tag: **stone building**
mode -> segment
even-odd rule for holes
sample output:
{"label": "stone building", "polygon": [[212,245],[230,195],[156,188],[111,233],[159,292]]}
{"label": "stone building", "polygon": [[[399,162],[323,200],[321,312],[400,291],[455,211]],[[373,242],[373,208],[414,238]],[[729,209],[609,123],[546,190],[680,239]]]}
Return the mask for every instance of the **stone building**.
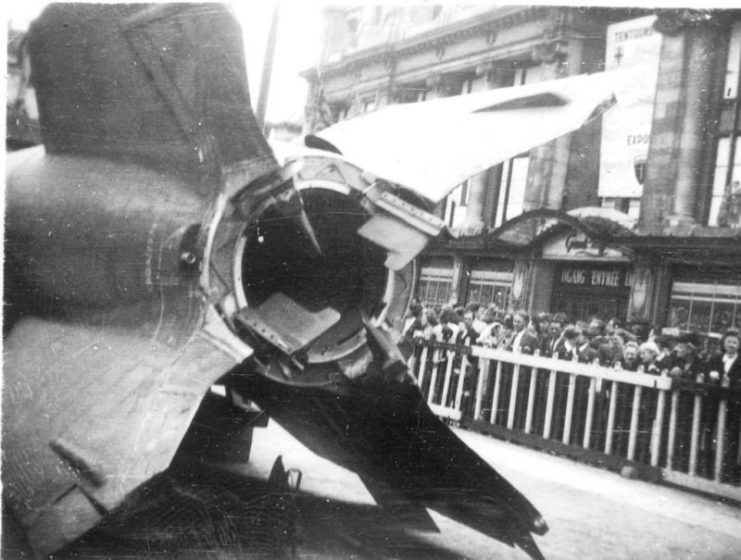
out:
{"label": "stone building", "polygon": [[514,86],[604,70],[620,70],[627,77],[615,107],[585,127],[468,179],[437,210],[458,238],[434,244],[421,257],[416,292],[426,302],[496,303],[502,308],[525,307],[533,311],[565,311],[573,320],[595,316],[639,319],[670,328],[716,334],[741,321],[741,188],[741,150],[737,146],[741,109],[737,99],[741,73],[741,13],[733,11],[652,10],[534,6],[366,6],[325,10],[325,43],[319,64],[303,73],[310,85],[306,114],[309,131],[395,103],[410,103],[493,88]]}
{"label": "stone building", "polygon": [[6,110],[6,149],[13,150],[33,145],[39,143],[41,138],[38,122],[38,110],[33,89],[28,82],[28,74],[27,61],[23,55],[25,47],[24,33],[14,29],[9,24],[7,39]]}

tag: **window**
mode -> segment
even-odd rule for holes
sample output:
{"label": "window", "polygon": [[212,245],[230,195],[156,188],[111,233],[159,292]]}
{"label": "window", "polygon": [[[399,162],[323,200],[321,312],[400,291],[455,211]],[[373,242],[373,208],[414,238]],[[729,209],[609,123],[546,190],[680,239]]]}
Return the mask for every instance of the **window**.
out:
{"label": "window", "polygon": [[446,199],[444,218],[449,228],[457,228],[462,226],[465,221],[469,199],[469,180],[467,180],[451,192]]}
{"label": "window", "polygon": [[738,96],[736,90],[738,85],[739,69],[741,65],[741,22],[736,22],[732,26],[726,70],[724,93],[724,99],[734,99]]}
{"label": "window", "polygon": [[495,222],[495,227],[498,227],[507,221],[523,213],[523,207],[530,159],[528,155],[522,155],[508,161],[503,164],[500,183]]}
{"label": "window", "polygon": [[376,108],[376,96],[369,96],[361,100],[361,103],[362,113],[371,112]]}
{"label": "window", "polygon": [[[502,168],[497,197],[494,227],[499,227],[507,221],[523,213],[523,207],[530,160],[529,153],[524,153],[502,164]],[[534,83],[541,81],[540,66],[536,66],[529,68],[514,62],[512,66],[512,72],[506,74],[507,79],[513,79],[513,84],[501,84],[516,86]]]}
{"label": "window", "polygon": [[465,95],[471,93],[473,89],[474,82],[476,79],[475,75],[464,79],[462,85],[461,90],[461,94]]}
{"label": "window", "polygon": [[468,206],[469,188],[469,184],[470,180],[466,180],[463,184],[459,186],[460,194],[460,206]]}
{"label": "window", "polygon": [[672,287],[669,312],[668,327],[684,331],[713,334],[722,334],[725,330],[741,323],[741,285],[722,284],[716,281],[707,283],[691,282],[675,282]]}
{"label": "window", "polygon": [[349,103],[334,103],[330,105],[330,110],[332,117],[332,122],[338,122],[347,119],[349,112]]}
{"label": "window", "polygon": [[358,14],[352,14],[347,17],[346,22],[346,43],[348,48],[353,49],[358,46],[358,37],[359,19],[360,19]]}
{"label": "window", "polygon": [[741,136],[737,134],[735,143],[733,167],[730,184],[727,184],[728,171],[731,152],[731,142],[729,137],[722,138],[718,139],[716,162],[708,222],[709,226],[727,225],[727,216],[721,214],[721,209],[724,199],[728,197],[735,181],[741,181]]}
{"label": "window", "polygon": [[418,298],[423,305],[444,305],[450,301],[452,293],[452,284],[453,272],[451,268],[422,267],[418,287]]}
{"label": "window", "polygon": [[510,293],[512,281],[513,273],[504,271],[489,271],[473,270],[471,272],[466,303],[478,303],[485,307],[491,304],[495,304],[502,310],[507,309],[509,305]]}
{"label": "window", "polygon": [[[738,226],[741,201],[741,190],[738,185],[741,180],[741,135],[727,122],[719,126],[716,157],[711,195],[709,204],[708,221],[708,226]],[[739,75],[741,68],[741,22],[737,22],[732,25],[726,67],[725,84],[723,95],[724,100],[731,100],[731,114],[735,113],[740,100],[737,91]],[[732,197],[734,191],[740,193]]]}
{"label": "window", "polygon": [[396,92],[393,99],[395,103],[412,103],[426,100],[427,89],[425,84],[422,81],[421,83],[399,84],[396,87]]}

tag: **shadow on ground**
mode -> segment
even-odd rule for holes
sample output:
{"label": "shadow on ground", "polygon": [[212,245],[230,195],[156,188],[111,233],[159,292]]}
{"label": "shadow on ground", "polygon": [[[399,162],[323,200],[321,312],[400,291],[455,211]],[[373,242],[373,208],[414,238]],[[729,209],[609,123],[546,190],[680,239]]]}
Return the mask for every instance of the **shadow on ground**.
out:
{"label": "shadow on ground", "polygon": [[[266,558],[285,559],[350,558],[365,559],[390,558],[407,559],[426,558],[443,560],[461,558],[460,554],[433,544],[415,531],[408,530],[402,512],[388,513],[375,506],[345,502],[290,490],[281,464],[277,473],[275,467],[269,480],[262,480],[232,472],[216,471],[202,467],[173,468],[160,475],[141,488],[96,528],[55,556],[66,559],[81,558],[94,560],[116,558],[236,559]],[[30,552],[18,523],[4,512],[3,519],[3,559],[30,558]]]}

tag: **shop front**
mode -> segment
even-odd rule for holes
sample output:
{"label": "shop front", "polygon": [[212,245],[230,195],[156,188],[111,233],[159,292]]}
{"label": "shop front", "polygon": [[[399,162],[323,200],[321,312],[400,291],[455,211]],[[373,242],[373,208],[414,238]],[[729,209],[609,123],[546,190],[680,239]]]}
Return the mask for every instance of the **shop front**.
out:
{"label": "shop front", "polygon": [[695,332],[702,335],[719,336],[728,329],[741,325],[741,266],[717,265],[712,266],[708,264],[702,265],[676,265],[669,267],[671,278],[668,309],[665,324],[669,330],[679,332]]}
{"label": "shop front", "polygon": [[599,244],[582,232],[564,232],[546,241],[543,245],[542,258],[551,264],[553,270],[550,303],[550,313],[563,312],[570,321],[588,320],[594,317],[607,321],[614,318],[624,321],[628,318],[631,293],[633,286],[633,265],[629,255],[618,249]]}
{"label": "shop front", "polygon": [[420,268],[420,274],[417,289],[417,297],[423,305],[438,306],[449,303],[454,297],[455,292],[454,285],[454,261],[453,257],[431,257],[422,260]]}
{"label": "shop front", "polygon": [[597,317],[605,321],[616,318],[622,321],[626,320],[632,282],[632,274],[630,264],[600,264],[581,262],[563,262],[556,265],[551,302],[551,313],[564,312],[570,321],[582,320],[587,321],[591,318]]}
{"label": "shop front", "polygon": [[472,259],[468,264],[467,271],[468,283],[465,300],[465,304],[476,303],[484,307],[495,304],[499,309],[506,310],[510,305],[513,277],[513,261],[490,259]]}

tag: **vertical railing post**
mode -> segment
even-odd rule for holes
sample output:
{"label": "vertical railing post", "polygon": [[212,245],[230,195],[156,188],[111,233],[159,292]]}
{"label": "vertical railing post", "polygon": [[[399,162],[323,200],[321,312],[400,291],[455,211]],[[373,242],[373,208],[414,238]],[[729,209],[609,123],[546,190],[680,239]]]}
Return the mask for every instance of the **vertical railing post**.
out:
{"label": "vertical railing post", "polygon": [[455,353],[452,351],[447,351],[447,364],[442,394],[440,405],[447,408],[447,402],[450,385],[451,377],[452,379],[453,364],[455,357]]}
{"label": "vertical railing post", "polygon": [[494,385],[490,418],[490,423],[495,423],[500,392],[501,386],[501,382],[502,362],[501,360],[497,362]]}
{"label": "vertical railing post", "polygon": [[456,390],[455,403],[455,409],[459,411],[461,410],[461,405],[463,393],[465,378],[467,374],[468,370],[468,354],[464,353],[463,354],[461,359],[460,372]]}
{"label": "vertical railing post", "polygon": [[565,415],[564,420],[564,427],[562,441],[565,445],[569,443],[571,432],[575,390],[576,378],[576,374],[569,374],[569,382]]}
{"label": "vertical railing post", "polygon": [[[719,404],[717,420],[717,442],[714,469],[714,480],[721,483],[723,476],[723,459],[725,451],[725,434],[726,426],[727,402],[727,398],[721,398]],[[722,386],[729,387],[729,379],[725,376],[722,380]]]}
{"label": "vertical railing post", "polygon": [[634,387],[629,433],[628,450],[627,456],[628,460],[634,460],[638,428],[640,407],[640,401],[642,392],[642,388],[639,384]]}
{"label": "vertical railing post", "polygon": [[721,482],[723,473],[723,458],[725,451],[725,434],[726,424],[727,402],[724,398],[719,404],[717,424],[717,443],[714,470],[714,480],[717,482]]}
{"label": "vertical railing post", "polygon": [[[569,374],[569,383],[567,393],[567,399],[564,420],[564,425],[562,437],[562,442],[568,445],[570,438],[573,419],[574,400],[576,381],[576,374]],[[578,356],[576,352],[574,352],[572,358],[572,363],[578,363]]]}
{"label": "vertical railing post", "polygon": [[525,425],[525,433],[530,434],[532,430],[533,410],[534,409],[535,391],[537,382],[538,370],[537,368],[531,368],[530,383],[528,392]]}
{"label": "vertical railing post", "polygon": [[423,341],[422,344],[423,346],[420,358],[419,365],[419,373],[417,377],[420,390],[421,392],[423,389],[423,384],[426,370],[427,366],[428,348],[428,341]]}
{"label": "vertical railing post", "polygon": [[613,436],[615,417],[617,393],[617,387],[618,383],[616,381],[612,381],[610,389],[610,397],[608,413],[608,418],[606,430],[605,449],[605,454],[612,454],[612,449]]}
{"label": "vertical railing post", "polygon": [[543,437],[546,439],[550,438],[552,425],[553,407],[554,407],[555,389],[557,370],[551,370],[549,374],[548,389],[547,396],[546,409],[543,432]]}
{"label": "vertical railing post", "polygon": [[511,430],[514,426],[514,422],[517,400],[517,391],[519,382],[520,364],[515,362],[512,377],[512,382],[510,392],[508,413],[507,422],[507,428]]}
{"label": "vertical railing post", "polygon": [[483,397],[482,392],[483,392],[484,376],[488,375],[489,365],[489,360],[481,358],[479,361],[479,368],[474,407],[474,420],[480,419],[481,407],[481,402]]}
{"label": "vertical railing post", "polygon": [[433,352],[432,366],[432,370],[430,380],[430,384],[428,396],[427,400],[428,404],[432,404],[434,398],[436,382],[437,382],[438,370],[439,362],[441,351],[438,347]]}
{"label": "vertical railing post", "polygon": [[702,410],[702,402],[700,394],[696,394],[694,398],[694,402],[690,446],[690,454],[688,475],[695,476],[697,472],[697,459],[699,444],[700,426],[700,422]]}
{"label": "vertical railing post", "polygon": [[675,389],[672,392],[669,425],[669,430],[667,446],[667,470],[673,470],[674,454],[676,438],[677,422],[679,399],[679,391]]}
{"label": "vertical railing post", "polygon": [[592,428],[595,399],[596,383],[597,379],[593,377],[590,380],[588,391],[588,397],[586,414],[583,441],[583,448],[588,449],[591,442],[591,434]]}
{"label": "vertical railing post", "polygon": [[[658,389],[657,406],[653,425],[651,447],[651,466],[656,467],[659,465],[660,458],[661,442],[663,434],[663,422],[665,411],[665,404],[667,391],[663,389]],[[666,375],[662,374],[662,378]]]}

